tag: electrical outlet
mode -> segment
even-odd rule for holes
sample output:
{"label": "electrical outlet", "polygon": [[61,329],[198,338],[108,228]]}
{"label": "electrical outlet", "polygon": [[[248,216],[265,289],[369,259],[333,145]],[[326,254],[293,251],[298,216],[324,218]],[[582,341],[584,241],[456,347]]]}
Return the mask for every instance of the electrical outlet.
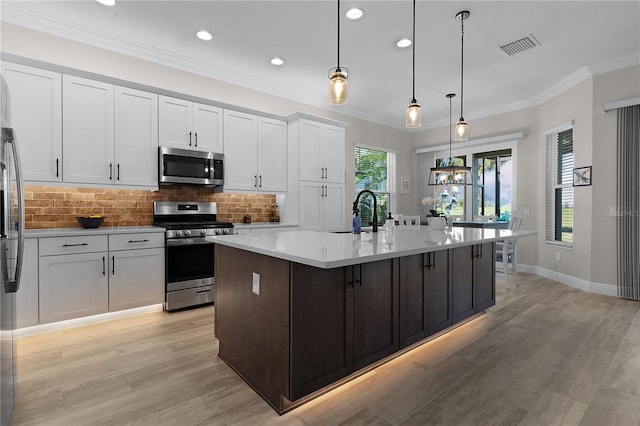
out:
{"label": "electrical outlet", "polygon": [[255,295],[260,295],[260,274],[254,272],[253,274],[252,283],[252,293],[257,294]]}
{"label": "electrical outlet", "polygon": [[560,262],[561,258],[560,252],[556,252],[555,255],[555,261]]}

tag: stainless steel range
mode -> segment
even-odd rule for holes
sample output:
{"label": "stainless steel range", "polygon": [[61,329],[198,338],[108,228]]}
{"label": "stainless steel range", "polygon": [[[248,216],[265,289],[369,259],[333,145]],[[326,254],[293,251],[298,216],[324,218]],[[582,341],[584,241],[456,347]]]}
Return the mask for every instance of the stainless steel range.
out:
{"label": "stainless steel range", "polygon": [[217,221],[217,207],[215,202],[154,202],[154,225],[166,228],[165,237],[165,270],[166,292],[164,309],[168,311],[199,305],[213,303],[215,279],[214,274],[214,244],[205,240],[205,236],[220,235],[234,235],[233,223]]}

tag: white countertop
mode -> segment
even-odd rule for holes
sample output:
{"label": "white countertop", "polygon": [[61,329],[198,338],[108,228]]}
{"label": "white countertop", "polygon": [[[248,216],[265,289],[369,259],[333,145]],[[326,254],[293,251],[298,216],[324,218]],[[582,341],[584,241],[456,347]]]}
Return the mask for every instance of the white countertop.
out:
{"label": "white countertop", "polygon": [[27,229],[25,233],[25,238],[61,237],[96,235],[122,234],[135,233],[164,233],[164,228],[153,226],[122,226],[120,227],[102,227],[90,229],[76,228]]}
{"label": "white countertop", "polygon": [[513,233],[509,230],[478,228],[461,228],[455,227],[450,229],[434,231],[424,229],[394,228],[390,232],[380,227],[380,232],[355,235],[348,233],[331,233],[308,231],[277,232],[269,234],[251,234],[207,237],[206,239],[219,244],[311,266],[327,269],[452,248],[501,240],[511,236],[522,237],[537,234],[533,231],[520,231]]}

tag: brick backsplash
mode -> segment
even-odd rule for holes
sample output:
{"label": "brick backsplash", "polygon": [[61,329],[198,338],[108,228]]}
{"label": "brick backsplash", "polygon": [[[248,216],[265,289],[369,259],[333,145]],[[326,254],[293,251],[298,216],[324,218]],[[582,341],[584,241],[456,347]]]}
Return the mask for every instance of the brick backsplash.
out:
{"label": "brick backsplash", "polygon": [[129,189],[116,189],[39,186],[25,186],[25,228],[30,229],[59,228],[71,228],[80,227],[75,217],[98,214],[106,217],[103,226],[147,226],[153,223],[153,201],[197,201],[204,202],[213,201],[217,202],[218,220],[241,223],[246,214],[251,215],[252,222],[271,222],[277,214],[275,194],[245,194],[225,193],[213,194],[211,189],[186,186],[178,186],[164,187],[157,191]]}

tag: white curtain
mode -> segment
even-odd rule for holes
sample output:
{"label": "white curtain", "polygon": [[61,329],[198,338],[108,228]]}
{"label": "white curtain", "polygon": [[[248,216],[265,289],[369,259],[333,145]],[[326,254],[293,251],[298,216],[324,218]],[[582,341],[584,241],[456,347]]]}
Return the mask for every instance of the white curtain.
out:
{"label": "white curtain", "polygon": [[640,105],[635,105],[618,109],[618,148],[617,163],[618,179],[617,202],[618,206],[617,219],[618,259],[618,296],[634,300],[640,300]]}

